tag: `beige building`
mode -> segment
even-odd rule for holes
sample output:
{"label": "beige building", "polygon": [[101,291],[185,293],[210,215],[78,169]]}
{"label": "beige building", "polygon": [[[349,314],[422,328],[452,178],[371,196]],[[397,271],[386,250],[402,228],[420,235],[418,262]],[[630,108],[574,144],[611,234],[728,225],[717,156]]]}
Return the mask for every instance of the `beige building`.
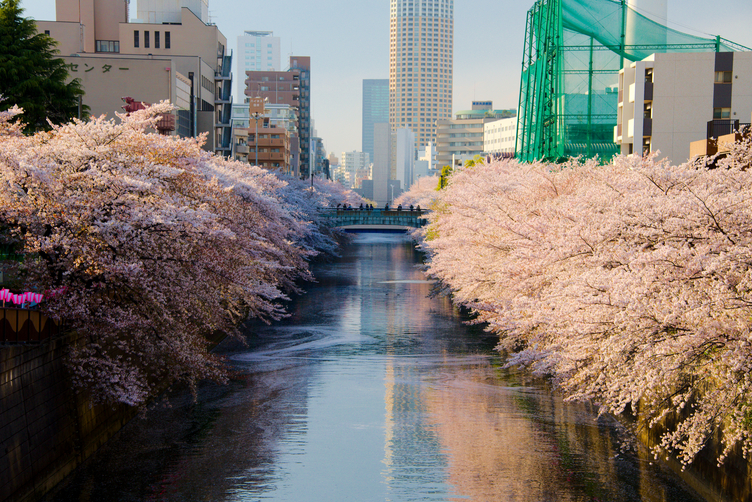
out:
{"label": "beige building", "polygon": [[127,96],[141,102],[152,103],[169,99],[176,107],[176,134],[187,137],[207,133],[206,150],[229,156],[231,145],[231,56],[226,54],[226,39],[217,27],[202,20],[204,0],[148,0],[138,12],[152,22],[128,22],[128,2],[124,0],[56,0],[56,21],[37,21],[37,29],[57,39],[59,51],[68,65],[71,78],[80,78],[85,92],[82,102],[90,107],[92,115],[112,115],[122,110],[122,98]]}
{"label": "beige building", "polygon": [[716,53],[687,53],[655,54],[622,70],[619,76],[618,122],[614,132],[614,141],[620,145],[622,154],[639,154],[660,151],[660,158],[666,157],[673,163],[684,163],[691,157],[690,143],[702,138],[715,137],[730,133],[734,123],[747,120],[752,113],[752,52],[720,52]]}
{"label": "beige building", "polygon": [[464,162],[484,153],[484,134],[485,124],[516,115],[516,110],[493,110],[492,101],[473,101],[471,110],[457,112],[455,119],[440,120],[437,125],[436,164],[439,169],[445,166],[456,165]]}

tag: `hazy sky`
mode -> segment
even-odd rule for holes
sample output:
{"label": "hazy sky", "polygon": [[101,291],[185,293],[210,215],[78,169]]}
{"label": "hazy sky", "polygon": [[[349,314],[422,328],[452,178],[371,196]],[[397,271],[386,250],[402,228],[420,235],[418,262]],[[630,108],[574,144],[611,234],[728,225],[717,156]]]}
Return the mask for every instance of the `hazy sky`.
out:
{"label": "hazy sky", "polygon": [[[326,149],[339,157],[342,151],[361,150],[361,131],[362,79],[389,77],[389,0],[263,0],[209,0],[210,16],[227,38],[229,48],[236,49],[236,38],[245,30],[268,30],[280,37],[283,67],[290,54],[312,57],[312,110],[318,135],[323,138]],[[517,108],[526,11],[532,6],[534,0],[455,0],[454,96],[453,105],[455,111],[469,108],[472,100],[492,100],[495,108]],[[669,26],[693,34],[716,34],[752,48],[752,2],[748,0],[668,0]],[[21,0],[27,16],[44,20],[55,20],[54,0]],[[135,0],[131,8],[135,18]]]}

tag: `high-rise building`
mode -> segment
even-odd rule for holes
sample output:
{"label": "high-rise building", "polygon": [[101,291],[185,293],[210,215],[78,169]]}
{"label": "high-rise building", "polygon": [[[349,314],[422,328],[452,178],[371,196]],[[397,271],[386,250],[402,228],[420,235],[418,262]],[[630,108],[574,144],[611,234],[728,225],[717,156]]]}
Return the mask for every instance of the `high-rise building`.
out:
{"label": "high-rise building", "polygon": [[299,145],[299,174],[307,178],[315,167],[315,155],[311,155],[311,141],[312,133],[310,107],[311,103],[310,88],[310,57],[290,56],[290,68],[286,71],[254,71],[246,73],[244,94],[246,98],[259,97],[265,98],[269,104],[286,104],[295,109],[297,118],[297,140],[292,140],[293,150],[296,141]]}
{"label": "high-rise building", "polygon": [[364,179],[369,179],[371,175],[371,160],[370,155],[366,152],[350,151],[352,152],[342,152],[341,157],[342,161],[339,169],[342,173],[342,177],[348,180],[350,188],[356,188],[360,187],[360,182]]}
{"label": "high-rise building", "polygon": [[246,71],[281,71],[280,37],[274,37],[272,31],[244,31],[243,35],[237,37],[237,50],[235,55],[236,65],[236,98],[238,102],[244,102],[247,97],[245,93]]}
{"label": "high-rise building", "polygon": [[389,79],[363,79],[362,131],[362,151],[369,154],[371,159],[373,159],[374,151],[374,123],[389,123]]}
{"label": "high-rise building", "polygon": [[389,121],[392,129],[409,128],[415,133],[417,148],[422,148],[430,141],[435,141],[436,120],[451,118],[453,75],[453,0],[390,0],[390,44]]}

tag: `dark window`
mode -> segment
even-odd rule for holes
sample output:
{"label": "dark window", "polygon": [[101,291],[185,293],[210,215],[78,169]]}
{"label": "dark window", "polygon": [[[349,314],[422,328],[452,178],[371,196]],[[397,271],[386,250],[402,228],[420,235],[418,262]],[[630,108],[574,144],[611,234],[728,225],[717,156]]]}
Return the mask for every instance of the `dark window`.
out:
{"label": "dark window", "polygon": [[134,47],[137,48],[139,47],[139,32],[138,30],[134,30]]}
{"label": "dark window", "polygon": [[732,72],[730,71],[716,71],[715,74],[715,83],[731,83],[732,81]]}
{"label": "dark window", "polygon": [[44,30],[45,35],[49,35],[48,36],[50,35],[50,30]]}
{"label": "dark window", "polygon": [[144,34],[144,46],[145,48],[149,48],[150,46],[150,35],[149,31],[145,31]]}
{"label": "dark window", "polygon": [[166,33],[165,31],[165,47],[166,49],[170,49],[171,48],[171,44],[170,33],[168,30]]}
{"label": "dark window", "polygon": [[155,31],[154,36],[154,47],[156,48],[160,48],[160,33],[159,31]]}
{"label": "dark window", "polygon": [[724,107],[722,108],[714,108],[713,118],[716,119],[726,119],[730,118],[731,114],[731,108],[728,108]]}

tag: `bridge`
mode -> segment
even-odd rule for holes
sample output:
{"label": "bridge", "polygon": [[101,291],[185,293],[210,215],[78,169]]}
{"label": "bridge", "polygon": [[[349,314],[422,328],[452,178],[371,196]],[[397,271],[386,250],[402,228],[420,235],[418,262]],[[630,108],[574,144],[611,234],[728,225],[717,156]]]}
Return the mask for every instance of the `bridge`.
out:
{"label": "bridge", "polygon": [[349,232],[405,232],[427,225],[426,210],[419,211],[406,209],[401,210],[386,210],[382,209],[364,210],[355,208],[346,210],[338,209],[330,209],[322,210],[321,214],[330,221],[331,226],[340,228]]}

